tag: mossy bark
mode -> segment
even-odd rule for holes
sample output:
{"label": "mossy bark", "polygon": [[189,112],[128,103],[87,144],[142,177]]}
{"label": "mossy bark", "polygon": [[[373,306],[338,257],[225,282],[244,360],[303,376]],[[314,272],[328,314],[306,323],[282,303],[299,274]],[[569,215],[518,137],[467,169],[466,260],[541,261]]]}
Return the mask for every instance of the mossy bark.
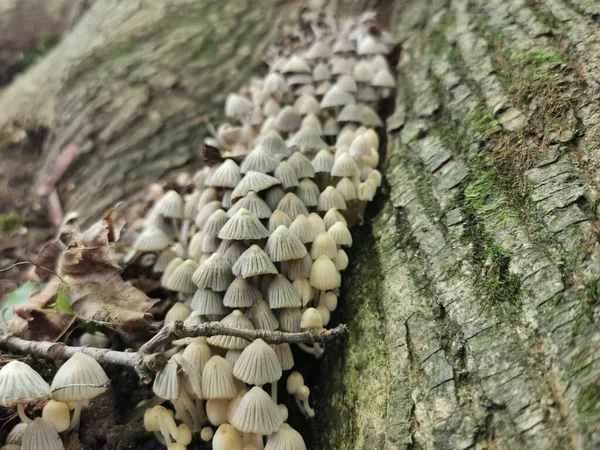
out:
{"label": "mossy bark", "polygon": [[389,144],[384,169],[387,182],[371,214],[370,226],[357,231],[343,295],[341,320],[350,323],[351,336],[338,352],[327,352],[317,413],[326,420],[317,437],[318,448],[355,449],[528,449],[599,448],[600,410],[598,348],[598,278],[600,263],[597,235],[599,107],[598,102],[598,31],[594,1],[415,0],[402,2],[392,22],[402,42],[395,113],[387,121]]}

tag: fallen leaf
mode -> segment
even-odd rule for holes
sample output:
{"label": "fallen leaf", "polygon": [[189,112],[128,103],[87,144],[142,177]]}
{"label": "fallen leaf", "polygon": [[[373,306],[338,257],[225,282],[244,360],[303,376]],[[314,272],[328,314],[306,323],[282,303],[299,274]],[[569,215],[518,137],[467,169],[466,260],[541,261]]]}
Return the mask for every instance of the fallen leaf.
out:
{"label": "fallen leaf", "polygon": [[9,324],[9,331],[27,340],[56,342],[69,329],[76,319],[76,316],[67,314],[54,309],[35,309],[30,311],[27,320],[17,316],[13,318]]}
{"label": "fallen leaf", "polygon": [[37,287],[37,284],[31,281],[27,281],[9,294],[3,302],[0,311],[0,322],[7,322],[13,317],[13,308],[26,302]]}
{"label": "fallen leaf", "polygon": [[60,280],[56,277],[54,277],[46,284],[41,291],[31,296],[24,302],[13,308],[14,313],[20,317],[26,320],[30,318],[30,313],[34,310],[42,309],[54,299],[60,286]]}
{"label": "fallen leaf", "polygon": [[61,254],[62,250],[56,241],[49,241],[42,246],[37,255],[36,260],[35,274],[42,280],[47,279],[56,269],[57,261]]}

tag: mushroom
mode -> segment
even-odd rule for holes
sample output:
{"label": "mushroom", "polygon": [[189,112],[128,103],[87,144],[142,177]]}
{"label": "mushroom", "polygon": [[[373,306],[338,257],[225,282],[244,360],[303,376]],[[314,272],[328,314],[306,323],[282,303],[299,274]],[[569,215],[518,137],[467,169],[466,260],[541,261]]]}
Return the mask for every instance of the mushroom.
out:
{"label": "mushroom", "polygon": [[176,439],[179,432],[178,428],[173,418],[173,415],[171,411],[159,405],[158,405],[146,410],[144,416],[144,426],[147,431],[154,432],[158,440],[162,443],[168,446],[172,443],[172,438]]}
{"label": "mushroom", "polygon": [[67,402],[74,411],[68,430],[70,430],[78,426],[80,421],[81,410],[85,403],[86,406],[90,400],[103,393],[108,389],[109,384],[109,380],[106,374],[98,362],[91,357],[82,353],[75,353],[70,359],[65,362],[57,372],[53,380],[51,387],[53,394],[53,398],[58,401]]}
{"label": "mushroom", "polygon": [[242,450],[243,442],[240,434],[238,430],[233,426],[229,424],[221,424],[218,428],[212,439],[212,450]]}
{"label": "mushroom", "polygon": [[57,432],[62,432],[67,430],[70,425],[70,411],[67,403],[53,400],[50,400],[44,407],[42,411],[42,418],[52,425]]}
{"label": "mushroom", "polygon": [[300,410],[304,412],[309,417],[314,417],[315,413],[308,403],[308,398],[310,394],[310,390],[305,386],[303,376],[299,372],[295,371],[288,376],[286,383],[286,387],[288,394],[293,395]]}
{"label": "mushroom", "polygon": [[233,375],[246,383],[261,386],[267,383],[271,383],[271,395],[275,403],[277,403],[277,381],[282,377],[282,368],[276,353],[271,346],[270,346],[261,339],[257,339],[246,347],[235,364],[233,370]]}
{"label": "mushroom", "polygon": [[6,440],[6,444],[9,444],[21,446],[23,438],[25,434],[28,424],[24,423],[25,422],[21,422],[14,426],[7,436]]}
{"label": "mushroom", "polygon": [[24,409],[24,405],[37,402],[48,398],[52,396],[52,392],[49,386],[37,372],[28,365],[18,361],[11,361],[0,370],[0,405],[6,407],[17,406],[18,415],[24,423],[29,424],[33,421],[26,416]]}
{"label": "mushroom", "polygon": [[23,438],[21,449],[23,450],[64,450],[64,447],[60,437],[51,424],[41,418],[37,418],[32,423],[28,425],[27,430]]}
{"label": "mushroom", "polygon": [[261,435],[266,435],[271,434],[278,430],[283,421],[279,408],[273,400],[261,387],[255,386],[243,396],[232,418],[232,423],[239,431]]}
{"label": "mushroom", "polygon": [[269,436],[264,450],[306,450],[306,445],[301,435],[289,425],[287,423],[283,423],[277,432]]}

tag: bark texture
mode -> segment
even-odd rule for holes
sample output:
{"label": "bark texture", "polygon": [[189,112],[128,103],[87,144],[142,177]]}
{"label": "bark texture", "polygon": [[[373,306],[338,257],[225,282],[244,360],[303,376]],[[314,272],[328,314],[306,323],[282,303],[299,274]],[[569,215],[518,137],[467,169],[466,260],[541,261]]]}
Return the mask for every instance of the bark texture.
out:
{"label": "bark texture", "polygon": [[402,43],[396,111],[387,121],[389,142],[385,174],[389,185],[372,214],[371,227],[357,230],[350,274],[346,278],[341,320],[349,324],[351,336],[340,352],[327,352],[318,415],[328,421],[317,437],[319,448],[354,449],[591,449],[599,447],[600,402],[598,334],[600,252],[598,246],[597,221],[600,115],[598,100],[600,33],[597,2],[578,0],[525,1],[521,0],[416,0],[403,2],[392,21]]}

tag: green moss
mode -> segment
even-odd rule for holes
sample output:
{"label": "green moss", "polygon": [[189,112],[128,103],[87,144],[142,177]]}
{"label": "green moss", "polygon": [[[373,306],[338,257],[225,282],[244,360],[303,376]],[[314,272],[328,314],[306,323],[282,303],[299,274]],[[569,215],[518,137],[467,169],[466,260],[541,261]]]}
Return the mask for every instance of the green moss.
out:
{"label": "green moss", "polygon": [[54,35],[45,36],[39,39],[30,49],[25,52],[21,61],[21,65],[24,67],[28,67],[37,61],[41,57],[46,54],[61,41],[61,36],[58,34],[52,34]]}
{"label": "green moss", "polygon": [[191,59],[211,59],[215,57],[217,52],[217,44],[212,38],[208,37],[203,40],[201,46],[195,51],[191,57]]}
{"label": "green moss", "polygon": [[592,370],[592,365],[593,363],[591,359],[590,349],[584,346],[577,352],[568,364],[562,377],[562,381],[567,381],[570,379],[581,378],[586,376],[590,374]]}
{"label": "green moss", "polygon": [[5,232],[13,231],[21,227],[24,222],[22,216],[15,212],[3,215],[0,215],[0,229]]}
{"label": "green moss", "polygon": [[600,385],[596,384],[592,384],[583,388],[576,399],[576,407],[579,415],[585,422],[596,422],[600,420]]}

